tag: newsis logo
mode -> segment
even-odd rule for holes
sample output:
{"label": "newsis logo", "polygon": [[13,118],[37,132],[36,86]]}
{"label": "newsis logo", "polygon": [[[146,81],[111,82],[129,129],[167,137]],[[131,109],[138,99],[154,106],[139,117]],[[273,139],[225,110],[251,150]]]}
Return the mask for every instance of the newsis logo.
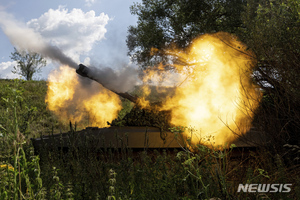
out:
{"label": "newsis logo", "polygon": [[278,192],[287,193],[291,191],[291,188],[292,184],[239,184],[237,192],[244,192],[244,193],[248,192],[253,193],[257,192],[258,193],[266,193],[271,192],[273,193]]}

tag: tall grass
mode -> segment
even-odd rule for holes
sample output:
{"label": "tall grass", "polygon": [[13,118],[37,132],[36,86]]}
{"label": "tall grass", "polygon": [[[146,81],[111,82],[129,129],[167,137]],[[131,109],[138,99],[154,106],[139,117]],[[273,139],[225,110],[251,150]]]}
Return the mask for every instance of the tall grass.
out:
{"label": "tall grass", "polygon": [[[55,141],[54,145],[50,145],[45,141],[39,149],[34,149],[29,139],[39,133],[31,127],[41,127],[47,134],[51,135],[53,129],[59,127],[56,123],[53,116],[45,111],[42,115],[36,117],[35,112],[45,109],[45,104],[27,100],[29,95],[38,96],[37,100],[45,94],[33,94],[26,89],[25,82],[19,80],[6,82],[6,86],[1,92],[1,108],[2,113],[0,131],[0,199],[122,199],[213,199],[300,199],[300,183],[299,164],[297,159],[287,163],[280,155],[272,155],[260,148],[242,157],[233,157],[233,151],[237,151],[236,147],[224,148],[212,148],[200,144],[192,145],[187,137],[186,145],[179,149],[147,149],[136,151],[125,146],[121,149],[112,148],[100,148],[100,143],[107,142],[101,138],[96,138],[90,135],[81,138],[72,128],[65,138],[58,136],[50,136],[50,140]],[[237,188],[240,183],[292,183],[292,191],[288,193],[237,193]],[[287,145],[288,153],[297,156],[297,147]],[[171,131],[181,136],[182,127],[174,127]],[[60,148],[63,142],[67,141],[67,148]],[[20,128],[26,123],[28,128]]]}
{"label": "tall grass", "polygon": [[2,122],[5,122],[6,127],[1,125],[1,160],[0,158],[1,165],[0,194],[1,199],[25,199],[28,197],[38,197],[38,193],[36,191],[40,190],[42,185],[41,180],[39,176],[40,172],[39,167],[38,157],[33,155],[33,148],[29,149],[29,160],[27,160],[25,151],[27,149],[22,147],[26,143],[24,135],[20,131],[19,125],[18,110],[19,106],[22,106],[23,99],[22,96],[23,91],[19,87],[20,82],[16,79],[12,86],[8,86],[5,88],[7,92],[7,96],[2,98],[6,105],[6,112],[2,116]]}

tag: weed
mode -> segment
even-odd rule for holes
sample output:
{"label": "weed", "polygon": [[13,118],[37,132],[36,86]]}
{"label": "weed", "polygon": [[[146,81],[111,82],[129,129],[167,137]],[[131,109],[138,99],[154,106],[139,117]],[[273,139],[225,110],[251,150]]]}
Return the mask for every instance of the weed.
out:
{"label": "weed", "polygon": [[[122,138],[115,137],[124,148],[118,149],[113,147],[102,138],[97,138],[92,135],[81,137],[75,130],[80,125],[61,124],[47,111],[44,99],[46,82],[27,82],[16,80],[14,81],[0,81],[5,86],[1,93],[0,109],[3,114],[0,118],[0,199],[115,199],[119,200],[140,199],[236,199],[299,199],[300,178],[298,156],[299,158],[299,147],[286,144],[288,159],[279,154],[271,155],[262,148],[244,157],[232,158],[232,153],[238,149],[233,145],[228,148],[222,147],[213,147],[201,144],[192,144],[191,140],[195,131],[191,128],[183,127],[175,127],[170,129],[177,139],[184,142],[181,150],[161,149],[154,150],[147,148],[138,152],[128,148]],[[289,194],[271,193],[262,194],[252,193],[237,193],[238,185],[247,183],[292,183],[292,190]],[[35,154],[31,143],[28,138],[42,134],[48,134],[50,143],[41,140],[42,145],[39,149],[39,155]],[[67,134],[62,134],[55,140],[52,134],[58,132],[64,132],[68,127],[71,131]],[[182,131],[190,131],[190,137],[184,137]],[[214,138],[208,137],[205,144],[213,143]],[[36,94],[31,91],[30,87],[36,88],[41,94]],[[104,148],[100,148],[101,144],[106,144]]]}

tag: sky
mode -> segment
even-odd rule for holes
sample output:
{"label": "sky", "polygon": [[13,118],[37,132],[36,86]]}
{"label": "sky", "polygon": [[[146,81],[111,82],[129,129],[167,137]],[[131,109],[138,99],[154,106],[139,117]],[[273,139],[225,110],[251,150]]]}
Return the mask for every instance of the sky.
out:
{"label": "sky", "polygon": [[[11,72],[16,63],[9,57],[14,50],[14,46],[24,43],[35,43],[29,39],[35,37],[35,35],[31,36],[28,32],[24,32],[23,36],[16,39],[11,38],[14,32],[5,31],[5,26],[12,26],[12,23],[3,16],[8,16],[7,19],[11,19],[18,27],[22,27],[36,33],[37,37],[41,37],[45,42],[57,47],[67,56],[71,58],[77,63],[92,64],[116,68],[130,63],[130,59],[127,55],[126,39],[128,26],[137,24],[137,16],[131,15],[130,10],[130,6],[135,2],[140,2],[140,0],[63,0],[53,0],[49,1],[45,0],[0,0],[0,13],[2,20],[0,18],[0,39],[1,43],[0,48],[0,78],[19,78],[20,76]],[[41,73],[34,75],[34,80],[47,80],[48,74],[53,70],[59,67],[60,63],[56,62],[51,59],[47,58],[47,66],[43,68]]]}

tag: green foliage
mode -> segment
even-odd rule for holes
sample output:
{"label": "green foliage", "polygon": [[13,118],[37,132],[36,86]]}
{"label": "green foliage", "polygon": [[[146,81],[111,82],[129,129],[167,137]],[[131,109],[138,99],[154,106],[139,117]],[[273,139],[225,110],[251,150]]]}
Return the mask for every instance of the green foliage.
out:
{"label": "green foliage", "polygon": [[[242,42],[246,44],[253,53],[249,58],[256,60],[252,76],[253,80],[260,88],[263,94],[259,109],[255,110],[254,125],[257,129],[265,133],[271,141],[270,149],[276,154],[284,155],[283,144],[290,144],[299,145],[300,115],[300,84],[299,79],[300,47],[300,4],[299,0],[284,0],[276,1],[272,0],[198,1],[181,1],[157,0],[153,1],[144,0],[140,3],[135,3],[131,8],[132,14],[138,16],[137,26],[130,26],[127,38],[127,43],[129,54],[143,69],[161,63],[168,69],[173,69],[172,64],[190,65],[176,56],[167,54],[164,50],[176,47],[184,51],[194,38],[205,33],[210,33],[220,31],[226,31],[237,35]],[[250,93],[248,98],[252,98]]]}
{"label": "green foliage", "polygon": [[279,87],[278,84],[282,87],[286,87],[291,92],[296,92],[296,88],[299,88],[299,69],[296,63],[298,63],[300,50],[299,47],[300,40],[298,36],[300,33],[299,25],[300,27],[300,4],[299,0],[277,1],[267,0],[269,1],[249,1],[248,5],[244,13],[243,18],[245,26],[244,32],[240,36],[255,53],[259,62],[257,68],[258,72],[257,77],[258,83],[264,88],[266,87],[267,83],[274,87]]}
{"label": "green foliage", "polygon": [[[172,45],[176,44],[176,47],[183,48],[187,47],[195,37],[197,37],[201,34],[221,31],[234,32],[242,23],[240,16],[244,2],[240,0],[229,1],[215,0],[217,1],[194,0],[186,2],[185,0],[154,0],[143,0],[142,3],[135,3],[131,8],[131,13],[138,16],[137,26],[130,26],[128,30],[127,43],[129,51],[128,53],[134,61],[144,68],[155,65],[162,62],[167,65],[170,56],[165,55],[161,50],[168,48]],[[151,52],[152,47],[161,51]]]}
{"label": "green foliage", "polygon": [[112,169],[110,169],[109,172],[109,195],[107,199],[110,200],[115,199],[113,200],[117,199],[115,197],[115,191],[116,179],[116,175],[117,175],[115,171]]}
{"label": "green foliage", "polygon": [[[300,199],[299,170],[299,146],[288,144],[282,147],[283,142],[299,141],[299,46],[299,0],[275,1],[248,1],[241,18],[241,1],[189,1],[145,1],[132,7],[132,13],[139,16],[138,26],[129,28],[128,44],[129,52],[135,61],[145,66],[167,61],[161,50],[151,55],[151,48],[163,49],[173,42],[183,48],[188,45],[193,38],[202,33],[223,30],[238,34],[242,40],[254,51],[258,61],[253,79],[264,89],[264,98],[256,118],[257,125],[273,139],[272,146],[278,154],[264,147],[258,147],[258,151],[240,152],[233,145],[229,148],[213,148],[202,145],[192,145],[189,138],[182,138],[183,130],[192,130],[185,127],[174,127],[170,129],[180,139],[186,139],[186,146],[179,150],[151,150],[135,152],[128,148],[118,149],[110,148],[102,149],[98,147],[94,137],[79,138],[74,131],[67,136],[68,149],[44,145],[38,155],[34,155],[31,143],[27,139],[42,134],[55,133],[65,129],[47,109],[44,100],[46,89],[46,82],[40,81],[0,80],[0,105],[0,199],[150,199],[208,199],[212,198],[231,199]],[[237,193],[237,186],[242,183],[293,183],[291,194],[267,193],[262,195],[257,193]],[[120,115],[121,120],[132,107],[130,103],[122,102],[125,108]],[[144,118],[143,121],[151,125],[155,124]],[[291,148],[282,154],[281,148]],[[234,157],[236,151],[240,153],[240,157]],[[214,138],[204,138],[209,141]],[[224,6],[230,4],[235,6]]]}
{"label": "green foliage", "polygon": [[46,60],[40,55],[36,53],[29,52],[24,50],[25,51],[20,51],[15,48],[13,53],[11,53],[11,59],[17,62],[17,66],[14,66],[14,70],[11,72],[16,73],[22,76],[27,80],[32,80],[33,75],[38,72],[40,72],[42,67],[46,66]]}
{"label": "green foliage", "polygon": [[140,98],[145,98],[146,101],[149,101],[149,106],[143,107],[138,104],[134,105],[127,100],[123,101],[123,108],[116,119],[115,119],[110,123],[108,122],[109,125],[114,126],[141,126],[156,127],[161,130],[161,137],[164,138],[165,132],[172,126],[170,121],[171,121],[171,110],[161,110],[161,102],[167,98],[167,97],[172,95],[175,91],[173,87],[157,87],[148,85],[146,89],[149,89],[150,93],[147,97],[144,97],[143,90],[143,86],[136,86],[132,92],[132,95],[136,96]]}
{"label": "green foliage", "polygon": [[[0,161],[1,165],[0,174],[0,193],[1,199],[17,199],[28,198],[32,199],[36,196],[38,196],[37,192],[41,189],[42,185],[40,177],[40,172],[38,160],[38,157],[34,156],[32,149],[30,152],[30,160],[27,160],[25,151],[23,147],[26,143],[25,138],[21,132],[19,128],[18,107],[23,101],[22,95],[23,93],[22,89],[19,85],[19,81],[15,79],[13,87],[7,87],[7,97],[1,97],[7,107],[7,112],[12,109],[12,114],[11,118],[7,119],[9,115],[3,115],[2,118],[6,120],[6,129],[2,125],[2,130],[4,130],[0,139],[2,145],[0,150],[1,156]],[[3,168],[7,169],[3,174]]]}
{"label": "green foliage", "polygon": [[48,198],[52,200],[52,199],[54,200],[58,200],[62,199],[62,195],[63,187],[64,187],[60,181],[60,178],[58,176],[58,169],[55,168],[57,167],[53,167],[52,172],[52,184],[49,189],[49,193]]}
{"label": "green foliage", "polygon": [[[297,199],[299,195],[296,190],[299,186],[299,177],[297,165],[287,168],[280,156],[271,156],[267,154],[258,154],[265,151],[252,152],[249,156],[232,158],[232,154],[235,149],[234,144],[229,148],[209,148],[203,145],[193,145],[187,139],[187,147],[177,150],[166,150],[160,149],[135,152],[125,146],[121,149],[109,148],[102,149],[97,145],[98,139],[89,134],[84,138],[72,130],[66,138],[68,149],[62,148],[56,148],[52,145],[43,144],[38,150],[40,156],[34,155],[32,146],[18,129],[21,119],[22,110],[17,108],[26,102],[27,95],[32,95],[28,90],[27,84],[42,84],[38,82],[25,82],[16,80],[15,82],[5,82],[9,88],[3,97],[6,101],[2,102],[10,111],[17,107],[15,117],[8,119],[13,122],[2,125],[1,130],[3,134],[0,138],[0,199],[7,199],[119,199],[209,199],[213,197],[223,199],[254,199],[259,197],[252,193],[236,193],[239,183],[274,183],[285,182],[292,183],[295,190],[288,194],[269,193],[265,194],[270,199]],[[182,127],[174,127],[169,129],[180,138],[184,130],[194,131],[190,128]],[[61,140],[55,144],[59,146],[65,141]],[[286,146],[292,148],[294,154],[295,146]],[[36,122],[30,121],[29,125]]]}
{"label": "green foliage", "polygon": [[260,108],[256,116],[255,121],[260,129],[267,133],[268,137],[272,138],[273,150],[276,154],[282,151],[283,145],[287,143],[299,145],[300,115],[300,94],[299,89],[300,85],[299,78],[300,70],[299,66],[300,58],[300,36],[300,0],[294,0],[280,1],[266,0],[256,1],[252,0],[247,2],[247,6],[242,16],[243,22],[245,26],[241,29],[239,34],[241,38],[255,54],[258,61],[253,76],[255,81],[262,89],[264,93]]}
{"label": "green foliage", "polygon": [[0,80],[0,88],[1,86],[0,95],[1,96],[0,103],[0,125],[4,128],[0,128],[1,134],[5,136],[6,132],[13,131],[14,113],[13,108],[11,102],[15,92],[19,97],[14,101],[16,110],[18,114],[16,117],[18,121],[18,127],[20,131],[26,138],[40,136],[42,133],[45,134],[51,133],[53,131],[58,132],[61,130],[68,130],[68,126],[60,123],[54,115],[49,112],[46,108],[45,97],[47,89],[47,85],[46,81],[29,81],[19,80]]}
{"label": "green foliage", "polygon": [[154,108],[154,106],[150,108],[142,108],[138,105],[134,105],[130,111],[130,112],[125,115],[122,119],[120,118],[113,120],[111,124],[109,125],[116,126],[142,126],[155,127],[159,128],[163,132],[167,131],[170,126],[171,115],[170,111],[160,111]]}
{"label": "green foliage", "polygon": [[[293,183],[294,187],[298,187],[297,178],[290,176],[283,181],[277,174],[285,172],[286,168],[279,168],[275,167],[270,158],[258,154],[254,152],[249,156],[233,158],[234,145],[228,149],[224,148],[209,148],[203,145],[188,145],[193,146],[193,152],[186,148],[179,150],[151,150],[134,152],[126,147],[120,150],[112,148],[102,149],[94,145],[90,142],[98,143],[96,138],[87,136],[82,142],[76,142],[76,147],[71,144],[78,140],[78,135],[69,134],[70,140],[70,148],[64,152],[46,145],[41,148],[40,155],[45,159],[42,159],[42,169],[45,179],[52,176],[48,167],[54,164],[58,169],[57,174],[62,185],[69,184],[72,189],[74,199],[191,199],[209,199],[215,197],[222,199],[252,199],[258,198],[258,193],[237,193],[238,185],[242,183]],[[273,193],[267,193],[269,199],[278,199],[277,197],[284,199],[290,199],[296,197],[294,193],[285,194]],[[292,171],[288,173],[296,173],[296,171]],[[47,188],[52,187],[44,185]]]}

